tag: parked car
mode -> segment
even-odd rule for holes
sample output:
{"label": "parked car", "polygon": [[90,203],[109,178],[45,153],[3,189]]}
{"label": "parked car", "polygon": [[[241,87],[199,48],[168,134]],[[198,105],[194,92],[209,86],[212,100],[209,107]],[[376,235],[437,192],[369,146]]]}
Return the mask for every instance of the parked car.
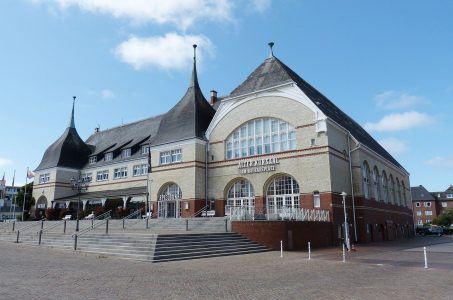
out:
{"label": "parked car", "polygon": [[421,235],[423,236],[428,235],[435,235],[440,236],[443,234],[443,230],[442,227],[434,226],[430,226],[428,227],[421,227],[416,229],[416,232]]}

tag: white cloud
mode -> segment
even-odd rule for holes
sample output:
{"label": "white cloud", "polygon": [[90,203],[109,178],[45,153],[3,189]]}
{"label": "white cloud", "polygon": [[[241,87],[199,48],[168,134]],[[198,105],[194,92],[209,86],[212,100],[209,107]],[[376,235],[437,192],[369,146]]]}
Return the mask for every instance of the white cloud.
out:
{"label": "white cloud", "polygon": [[392,110],[397,109],[404,109],[411,108],[417,105],[430,103],[424,97],[410,94],[405,92],[401,92],[390,90],[392,91],[387,91],[382,93],[375,96],[375,100],[378,106],[379,107]]}
{"label": "white cloud", "polygon": [[166,24],[174,24],[179,28],[184,30],[191,26],[198,20],[223,21],[231,20],[234,1],[230,0],[134,0],[31,0],[34,2],[55,3],[62,9],[66,9],[72,7],[77,7],[81,10],[93,13],[109,14],[117,18],[123,18],[128,19],[135,23],[141,24],[145,23]]}
{"label": "white cloud", "polygon": [[115,97],[115,96],[114,92],[108,89],[104,89],[101,91],[101,95],[103,99],[110,99]]}
{"label": "white cloud", "polygon": [[12,164],[12,161],[8,159],[0,157],[0,167],[2,167]]}
{"label": "white cloud", "polygon": [[257,11],[262,12],[266,11],[270,6],[271,4],[271,0],[251,0],[251,2],[253,6]]}
{"label": "white cloud", "polygon": [[426,114],[415,111],[408,112],[400,113],[395,113],[384,116],[379,122],[375,123],[365,123],[365,129],[371,132],[375,131],[380,132],[405,130],[426,125],[430,124],[434,122],[433,118]]}
{"label": "white cloud", "polygon": [[169,70],[183,70],[188,68],[191,64],[193,60],[193,53],[192,44],[197,44],[197,62],[202,61],[205,54],[213,56],[214,47],[209,38],[202,35],[182,35],[175,33],[168,33],[164,36],[140,37],[132,36],[126,41],[122,42],[115,50],[115,54],[123,61],[131,65],[134,69],[139,70],[152,66]]}
{"label": "white cloud", "polygon": [[406,152],[408,148],[407,144],[405,141],[392,137],[388,138],[387,138],[380,140],[379,139],[379,143],[388,151],[395,154],[400,154]]}
{"label": "white cloud", "polygon": [[435,157],[425,162],[427,164],[434,167],[443,168],[452,168],[453,166],[453,156],[447,157],[443,157],[437,156],[439,157]]}

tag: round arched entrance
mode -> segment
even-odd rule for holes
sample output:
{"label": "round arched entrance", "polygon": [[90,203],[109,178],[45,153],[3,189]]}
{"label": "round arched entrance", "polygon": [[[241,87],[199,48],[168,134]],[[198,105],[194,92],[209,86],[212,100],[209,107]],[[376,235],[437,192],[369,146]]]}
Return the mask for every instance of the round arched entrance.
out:
{"label": "round arched entrance", "polygon": [[180,201],[182,197],[182,193],[180,188],[177,184],[173,183],[166,183],[161,189],[158,196],[158,218],[180,218],[181,212]]}
{"label": "round arched entrance", "polygon": [[238,179],[231,184],[228,191],[227,196],[227,204],[225,212],[228,216],[232,210],[242,209],[243,213],[253,214],[255,206],[255,194],[254,189],[252,185],[248,180],[244,179]]}
{"label": "round arched entrance", "polygon": [[47,207],[47,198],[44,196],[40,196],[37,201],[36,203],[36,207],[35,214],[36,218],[40,219],[45,216],[45,211]]}
{"label": "round arched entrance", "polygon": [[300,196],[299,185],[296,180],[292,177],[288,175],[282,175],[272,179],[268,186],[266,194],[266,209],[268,218],[279,218],[283,215],[293,211],[299,208],[299,202]]}

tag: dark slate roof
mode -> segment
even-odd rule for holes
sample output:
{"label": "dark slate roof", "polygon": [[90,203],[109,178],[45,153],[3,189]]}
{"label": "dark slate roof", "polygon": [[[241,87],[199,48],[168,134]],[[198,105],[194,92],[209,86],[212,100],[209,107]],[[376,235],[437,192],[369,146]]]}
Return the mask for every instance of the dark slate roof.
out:
{"label": "dark slate roof", "polygon": [[432,194],[428,191],[427,192],[426,188],[421,185],[420,186],[412,187],[411,186],[412,201],[435,201],[435,199]]}
{"label": "dark slate roof", "polygon": [[[93,149],[94,149],[91,155],[98,155],[98,162],[90,166],[97,167],[106,164],[123,160],[120,154],[121,147],[128,148],[132,148],[131,157],[126,159],[135,158],[141,156],[140,147],[145,142],[156,135],[163,115],[160,115],[153,117],[127,124],[102,131],[92,134],[86,141],[87,144],[92,145]],[[103,155],[107,152],[114,152],[114,156],[113,161],[105,162],[103,160]]]}
{"label": "dark slate roof", "polygon": [[203,95],[198,82],[195,57],[190,84],[185,94],[179,102],[169,111],[162,118],[157,135],[153,138],[151,140],[152,145],[158,145],[186,139],[193,138],[197,138],[204,139],[204,135],[215,113],[215,111],[207,101]]}
{"label": "dark slate roof", "polygon": [[[146,195],[147,191],[146,186],[141,187],[137,187],[122,189],[111,190],[91,192],[80,193],[80,200],[93,200],[103,198],[109,198],[127,196],[133,196]],[[57,200],[64,201],[75,200],[79,200],[77,195],[72,196],[65,197],[54,199]]]}
{"label": "dark slate roof", "polygon": [[74,121],[74,103],[73,106],[70,121],[68,126],[64,132],[57,141],[56,141],[46,150],[40,163],[36,170],[36,171],[54,167],[59,167],[80,168],[87,162],[88,156],[92,151],[92,148],[83,141],[78,134],[75,128]]}
{"label": "dark slate roof", "polygon": [[237,87],[230,93],[229,98],[234,97],[273,87],[287,83],[294,82],[301,90],[326,116],[340,125],[350,132],[358,141],[399,167],[404,169],[375,139],[356,122],[322,94],[277,58],[273,55],[268,58],[250,74],[246,80]]}

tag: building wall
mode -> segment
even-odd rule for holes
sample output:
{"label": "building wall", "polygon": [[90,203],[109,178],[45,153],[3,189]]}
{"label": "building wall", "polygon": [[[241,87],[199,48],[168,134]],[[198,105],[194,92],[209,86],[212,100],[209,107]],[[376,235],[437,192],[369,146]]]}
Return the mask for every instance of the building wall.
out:
{"label": "building wall", "polygon": [[[422,225],[425,223],[431,223],[434,218],[438,216],[437,210],[436,201],[415,201],[411,204],[413,204],[413,208],[414,224],[417,225]],[[430,214],[432,215],[427,215],[427,211],[432,213]]]}

